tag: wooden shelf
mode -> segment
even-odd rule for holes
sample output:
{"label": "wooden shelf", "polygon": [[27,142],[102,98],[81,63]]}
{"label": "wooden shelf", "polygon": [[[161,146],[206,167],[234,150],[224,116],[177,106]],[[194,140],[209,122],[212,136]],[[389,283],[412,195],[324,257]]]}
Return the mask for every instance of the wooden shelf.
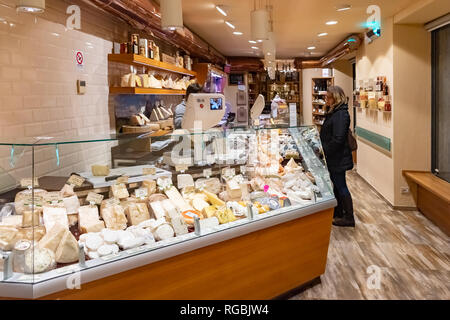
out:
{"label": "wooden shelf", "polygon": [[139,87],[133,88],[135,87],[110,87],[110,94],[137,94],[158,95],[185,95],[186,91],[182,90],[166,89],[144,88]]}
{"label": "wooden shelf", "polygon": [[316,116],[326,116],[326,114],[316,113],[313,112],[312,114]]}
{"label": "wooden shelf", "polygon": [[188,70],[184,68],[181,68],[171,64],[144,57],[144,56],[132,54],[108,54],[108,60],[113,62],[117,62],[131,65],[146,66],[153,69],[162,70],[173,73],[195,77],[198,76],[196,72]]}

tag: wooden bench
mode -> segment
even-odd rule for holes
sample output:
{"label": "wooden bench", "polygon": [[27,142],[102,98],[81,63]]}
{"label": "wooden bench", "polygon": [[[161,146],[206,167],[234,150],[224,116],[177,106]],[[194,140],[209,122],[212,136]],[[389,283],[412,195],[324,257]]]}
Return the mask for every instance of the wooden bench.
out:
{"label": "wooden bench", "polygon": [[408,171],[403,171],[403,175],[406,179],[409,185],[417,206],[420,211],[428,218],[432,221],[448,236],[450,236],[450,183],[447,182],[435,176],[431,172]]}

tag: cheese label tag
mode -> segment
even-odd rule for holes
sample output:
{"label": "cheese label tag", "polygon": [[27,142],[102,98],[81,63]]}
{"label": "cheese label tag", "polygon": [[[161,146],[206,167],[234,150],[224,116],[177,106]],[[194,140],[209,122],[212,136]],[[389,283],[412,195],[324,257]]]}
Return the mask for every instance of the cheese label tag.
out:
{"label": "cheese label tag", "polygon": [[72,176],[68,179],[67,184],[75,186],[80,187],[82,186],[85,180],[86,179],[82,177],[77,175],[70,175]]}
{"label": "cheese label tag", "polygon": [[54,204],[61,203],[63,200],[61,195],[60,192],[47,192],[43,197],[45,202],[52,204]]}
{"label": "cheese label tag", "polygon": [[203,172],[203,176],[206,178],[210,178],[212,175],[212,169],[210,168],[208,169],[204,169]]}
{"label": "cheese label tag", "polygon": [[146,198],[148,195],[148,189],[146,188],[140,188],[135,190],[135,196],[138,198]]}
{"label": "cheese label tag", "polygon": [[89,192],[88,197],[87,195],[86,201],[90,203],[93,202],[95,204],[96,204],[100,205],[102,201],[104,198],[104,196],[100,194],[93,192]]}
{"label": "cheese label tag", "polygon": [[127,176],[121,176],[123,177],[119,177],[116,181],[116,184],[128,183],[128,181],[129,177]]}
{"label": "cheese label tag", "polygon": [[185,172],[188,168],[188,166],[186,165],[177,165],[176,167],[175,165],[175,170],[181,172]]}
{"label": "cheese label tag", "polygon": [[222,176],[231,178],[231,177],[235,176],[235,169],[233,168],[226,168],[222,169]]}
{"label": "cheese label tag", "polygon": [[156,168],[143,168],[143,175],[155,175],[156,173]]}
{"label": "cheese label tag", "polygon": [[247,170],[246,166],[240,166],[240,172],[241,174],[245,174]]}
{"label": "cheese label tag", "polygon": [[38,187],[39,185],[38,178],[34,178],[34,185],[33,183],[33,179],[31,178],[27,178],[25,179],[21,179],[20,182],[22,188],[34,187]]}

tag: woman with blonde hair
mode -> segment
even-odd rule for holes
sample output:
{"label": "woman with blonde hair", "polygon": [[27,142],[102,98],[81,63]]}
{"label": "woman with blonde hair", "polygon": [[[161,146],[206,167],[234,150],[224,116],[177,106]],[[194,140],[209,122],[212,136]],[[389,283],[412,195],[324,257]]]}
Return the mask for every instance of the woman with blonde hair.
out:
{"label": "woman with blonde hair", "polygon": [[348,110],[347,98],[343,90],[338,86],[330,86],[327,92],[326,98],[327,114],[321,130],[320,135],[329,171],[338,205],[334,211],[333,225],[345,227],[355,227],[352,198],[346,183],[346,171],[353,169],[353,159],[348,139],[350,123],[350,116]]}

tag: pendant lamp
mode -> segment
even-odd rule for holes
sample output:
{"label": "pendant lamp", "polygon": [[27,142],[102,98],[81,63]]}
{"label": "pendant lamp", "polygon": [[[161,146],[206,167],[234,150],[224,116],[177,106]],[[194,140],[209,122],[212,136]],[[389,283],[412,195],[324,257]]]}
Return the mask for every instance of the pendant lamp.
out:
{"label": "pendant lamp", "polygon": [[257,41],[262,40],[268,40],[269,26],[269,14],[267,10],[262,8],[261,9],[257,9],[251,12],[251,29],[252,39]]}
{"label": "pendant lamp", "polygon": [[18,0],[16,6],[16,11],[21,12],[37,13],[41,13],[45,11],[45,0]]}
{"label": "pendant lamp", "polygon": [[161,24],[163,29],[168,30],[174,30],[183,28],[182,2],[182,0],[160,0],[161,18]]}

